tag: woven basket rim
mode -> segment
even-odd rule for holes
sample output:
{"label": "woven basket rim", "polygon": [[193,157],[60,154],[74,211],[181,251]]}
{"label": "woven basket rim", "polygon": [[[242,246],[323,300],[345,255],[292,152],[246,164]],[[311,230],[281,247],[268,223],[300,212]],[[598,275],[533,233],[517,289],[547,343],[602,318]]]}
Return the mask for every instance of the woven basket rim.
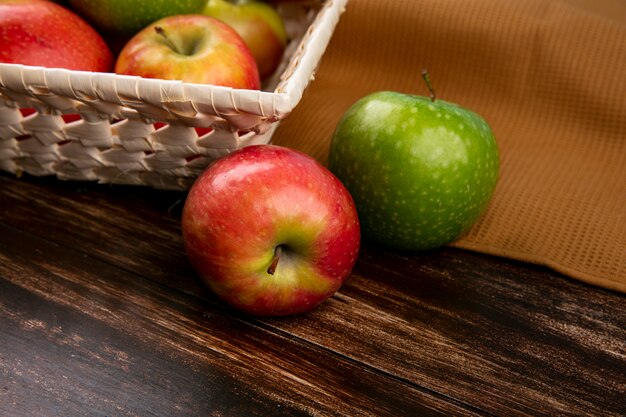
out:
{"label": "woven basket rim", "polygon": [[269,143],[280,121],[288,116],[298,103],[312,80],[325,50],[348,0],[311,0],[286,5],[282,10],[291,25],[292,36],[279,67],[265,83],[265,90],[249,90],[171,80],[151,79],[112,73],[101,73],[0,63],[0,170],[11,172],[19,176],[23,172],[35,176],[54,175],[61,179],[95,181],[103,183],[145,185],[161,189],[188,189],[200,172],[212,161],[242,147]]}
{"label": "woven basket rim", "polygon": [[175,116],[179,112],[190,112],[207,113],[227,119],[234,114],[244,113],[261,117],[263,122],[271,123],[285,118],[298,104],[316,69],[341,14],[349,0],[326,0],[314,18],[283,71],[280,79],[273,91],[239,89],[207,84],[198,84],[174,80],[151,79],[112,73],[93,72],[0,63],[0,87],[22,93],[25,99],[43,94],[53,94],[88,104],[99,100],[133,108],[139,103],[144,106],[164,107]]}

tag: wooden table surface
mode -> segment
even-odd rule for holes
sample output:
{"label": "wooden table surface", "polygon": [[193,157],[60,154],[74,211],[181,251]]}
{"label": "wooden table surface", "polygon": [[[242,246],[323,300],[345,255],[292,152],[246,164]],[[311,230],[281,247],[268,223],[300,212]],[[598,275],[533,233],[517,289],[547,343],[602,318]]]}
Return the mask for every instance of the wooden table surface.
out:
{"label": "wooden table surface", "polygon": [[180,215],[185,194],[134,187],[98,185],[0,174],[0,416],[293,416],[308,415],[355,416],[495,415],[499,416],[626,415],[626,295],[588,286],[543,268],[450,248],[424,253],[402,253],[364,245],[351,277],[338,293],[312,312],[291,318],[252,319],[225,306],[203,286],[185,258],[180,235]]}

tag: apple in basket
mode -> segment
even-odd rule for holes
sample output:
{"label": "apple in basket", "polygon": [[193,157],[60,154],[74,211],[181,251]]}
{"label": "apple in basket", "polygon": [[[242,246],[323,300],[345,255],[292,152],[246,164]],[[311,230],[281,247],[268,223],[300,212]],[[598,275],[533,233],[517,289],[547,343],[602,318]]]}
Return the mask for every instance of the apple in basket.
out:
{"label": "apple in basket", "polygon": [[207,0],[79,0],[69,0],[70,6],[98,28],[112,35],[122,35],[131,36],[149,24],[164,17],[175,15],[200,13],[205,5]]}
{"label": "apple in basket", "polygon": [[257,65],[249,49],[241,37],[231,27],[217,19],[202,15],[179,15],[166,17],[147,26],[133,37],[122,49],[115,65],[115,72],[119,74],[132,75],[150,78],[177,80],[193,83],[217,85],[243,89],[260,89],[260,80]]}
{"label": "apple in basket", "polygon": [[287,36],[284,21],[273,6],[258,0],[209,0],[203,12],[206,15],[220,19],[235,29],[242,37],[250,49],[257,63],[261,79],[265,79],[274,73],[280,63],[287,44]]}
{"label": "apple in basket", "polygon": [[264,316],[279,316],[301,313],[311,309],[336,292],[348,276],[357,258],[360,242],[360,230],[357,214],[351,196],[339,180],[313,158],[294,150],[272,145],[255,145],[240,149],[210,165],[194,183],[185,202],[182,217],[183,240],[191,263],[211,289],[227,303],[249,314]]}
{"label": "apple in basket", "polygon": [[354,198],[361,222],[364,237],[390,247],[408,250],[421,250],[434,248],[453,241],[469,229],[486,208],[494,191],[499,173],[498,149],[492,130],[484,119],[472,111],[452,103],[436,99],[428,75],[423,73],[432,95],[427,97],[390,91],[376,92],[362,98],[349,108],[337,126],[333,136],[330,151],[330,168],[344,183]]}
{"label": "apple in basket", "polygon": [[42,0],[9,0],[0,2],[0,38],[2,42],[0,49],[0,62],[98,72],[110,72],[113,62],[113,57],[107,45],[98,33],[81,18],[69,10],[53,2]]}

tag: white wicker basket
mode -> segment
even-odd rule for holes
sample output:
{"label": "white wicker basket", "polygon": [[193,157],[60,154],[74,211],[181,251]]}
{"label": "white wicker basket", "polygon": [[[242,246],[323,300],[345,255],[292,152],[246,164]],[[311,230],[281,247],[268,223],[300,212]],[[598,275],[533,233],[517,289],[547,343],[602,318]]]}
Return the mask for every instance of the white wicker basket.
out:
{"label": "white wicker basket", "polygon": [[[285,20],[290,41],[280,67],[261,91],[241,90],[217,86],[149,79],[105,73],[95,73],[7,64],[0,64],[0,169],[19,175],[24,172],[35,176],[54,175],[61,179],[98,181],[102,183],[133,184],[163,189],[188,189],[200,172],[213,160],[234,150],[248,145],[268,143],[280,120],[286,117],[299,102],[305,89],[311,80],[342,12],[348,0],[312,0],[281,5],[279,9]],[[25,116],[20,109],[34,108],[37,112]],[[80,119],[72,121],[63,115],[79,115]]]}

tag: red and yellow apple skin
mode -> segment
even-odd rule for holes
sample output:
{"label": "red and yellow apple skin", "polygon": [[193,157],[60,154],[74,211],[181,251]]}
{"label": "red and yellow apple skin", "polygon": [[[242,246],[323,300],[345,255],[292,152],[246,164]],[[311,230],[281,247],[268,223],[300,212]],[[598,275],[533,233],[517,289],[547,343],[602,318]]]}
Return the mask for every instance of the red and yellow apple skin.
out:
{"label": "red and yellow apple skin", "polygon": [[74,70],[101,72],[109,72],[113,64],[113,56],[107,45],[100,35],[79,16],[67,9],[53,2],[41,0],[2,0],[0,6],[0,62]]}
{"label": "red and yellow apple skin", "polygon": [[219,160],[208,168],[195,182],[186,200],[182,216],[183,241],[191,263],[211,289],[228,304],[247,313],[258,316],[281,316],[301,313],[312,309],[337,291],[349,275],[357,258],[360,245],[360,228],[355,206],[347,190],[335,176],[311,157],[287,148],[270,145],[257,145],[241,149]]}
{"label": "red and yellow apple skin", "polygon": [[221,20],[233,27],[244,40],[250,49],[257,63],[261,79],[265,79],[274,73],[280,63],[287,44],[287,37],[285,27],[281,17],[273,7],[259,0],[208,0],[203,13]]}
{"label": "red and yellow apple skin", "polygon": [[241,37],[231,27],[217,19],[202,15],[178,15],[164,18],[147,26],[132,38],[124,47],[118,57],[114,71],[119,74],[140,76],[146,78],[169,79],[201,84],[210,84],[235,88],[256,90],[260,88],[260,79],[256,63],[249,49]]}

